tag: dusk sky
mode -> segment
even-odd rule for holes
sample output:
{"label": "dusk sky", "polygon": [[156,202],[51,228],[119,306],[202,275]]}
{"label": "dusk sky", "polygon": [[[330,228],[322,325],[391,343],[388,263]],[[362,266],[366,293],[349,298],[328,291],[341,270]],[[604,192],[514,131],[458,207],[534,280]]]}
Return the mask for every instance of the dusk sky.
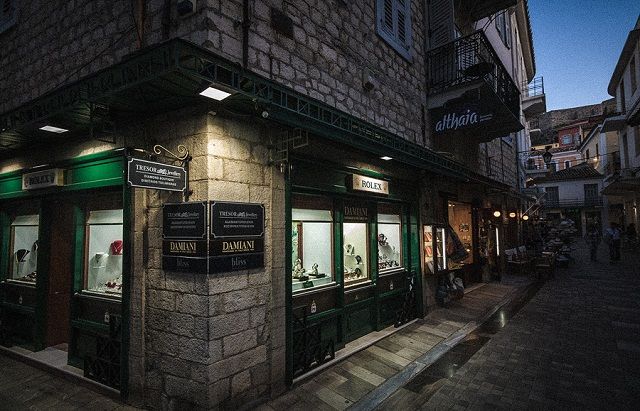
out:
{"label": "dusk sky", "polygon": [[529,7],[532,24],[537,72],[536,77],[543,76],[548,110],[572,107],[598,103],[610,97],[607,92],[607,86],[629,31],[633,28],[640,12],[640,2],[631,0],[562,0],[558,1],[540,0],[529,0]]}

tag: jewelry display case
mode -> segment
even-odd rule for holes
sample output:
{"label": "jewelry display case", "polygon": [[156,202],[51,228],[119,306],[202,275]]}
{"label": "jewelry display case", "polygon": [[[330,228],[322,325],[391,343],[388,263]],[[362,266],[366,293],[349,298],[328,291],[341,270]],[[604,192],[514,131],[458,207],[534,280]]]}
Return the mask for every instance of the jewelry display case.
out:
{"label": "jewelry display case", "polygon": [[378,214],[378,233],[377,237],[378,249],[378,269],[381,273],[398,269],[402,267],[402,232],[401,219],[400,215],[394,214]]}
{"label": "jewelry display case", "polygon": [[35,285],[37,277],[38,242],[39,228],[39,214],[16,216],[11,223],[10,230],[10,240],[11,254],[9,276],[11,280]]}
{"label": "jewelry display case", "polygon": [[344,277],[345,285],[358,284],[356,283],[367,281],[371,278],[368,267],[369,256],[368,237],[368,223],[356,223],[344,222],[343,227],[344,250],[343,253]]}
{"label": "jewelry display case", "polygon": [[312,209],[292,208],[292,215],[292,286],[292,291],[297,291],[314,287],[330,284],[334,281],[332,268],[333,258],[333,219],[331,210],[325,209]]}
{"label": "jewelry display case", "polygon": [[112,210],[95,210],[89,212],[86,225],[86,248],[84,289],[87,291],[115,295],[122,295],[122,281],[123,213],[123,209],[114,209]]}
{"label": "jewelry display case", "polygon": [[428,274],[435,274],[436,270],[434,263],[433,231],[434,227],[430,225],[423,225],[423,243],[424,251],[425,267]]}

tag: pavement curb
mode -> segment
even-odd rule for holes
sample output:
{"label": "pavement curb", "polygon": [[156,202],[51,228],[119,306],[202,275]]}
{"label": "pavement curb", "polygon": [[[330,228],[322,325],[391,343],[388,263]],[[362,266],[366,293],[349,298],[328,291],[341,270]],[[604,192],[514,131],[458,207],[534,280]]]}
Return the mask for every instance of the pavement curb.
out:
{"label": "pavement curb", "polygon": [[436,361],[468,335],[478,328],[499,310],[506,305],[514,301],[518,297],[525,294],[528,288],[535,284],[535,280],[529,284],[518,287],[507,295],[507,297],[489,309],[480,319],[471,321],[466,324],[448,337],[436,345],[430,350],[409,364],[401,371],[364,396],[358,401],[346,409],[351,411],[362,411],[371,410],[377,407],[381,404],[395,392],[418,374]]}

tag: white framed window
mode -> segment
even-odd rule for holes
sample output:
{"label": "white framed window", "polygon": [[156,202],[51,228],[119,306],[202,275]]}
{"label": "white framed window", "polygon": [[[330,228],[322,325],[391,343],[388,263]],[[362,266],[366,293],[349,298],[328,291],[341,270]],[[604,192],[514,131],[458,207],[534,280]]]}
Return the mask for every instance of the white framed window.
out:
{"label": "white framed window", "polygon": [[0,0],[0,33],[4,32],[15,24],[16,20],[16,15],[15,11],[16,5],[16,0]]}
{"label": "white framed window", "polygon": [[411,0],[376,0],[376,25],[377,33],[391,46],[401,55],[408,60],[412,59],[411,49],[412,43],[411,18]]}
{"label": "white framed window", "polygon": [[565,160],[565,169],[567,169],[571,167],[571,162],[567,160],[566,162]]}

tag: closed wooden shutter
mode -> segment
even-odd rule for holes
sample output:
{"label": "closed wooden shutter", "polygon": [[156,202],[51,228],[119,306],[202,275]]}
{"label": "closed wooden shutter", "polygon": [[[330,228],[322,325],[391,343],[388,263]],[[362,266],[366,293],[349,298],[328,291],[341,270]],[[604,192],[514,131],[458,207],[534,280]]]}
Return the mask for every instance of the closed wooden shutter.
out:
{"label": "closed wooden shutter", "polygon": [[453,0],[430,0],[429,2],[430,48],[433,49],[448,43],[454,40],[454,5]]}

